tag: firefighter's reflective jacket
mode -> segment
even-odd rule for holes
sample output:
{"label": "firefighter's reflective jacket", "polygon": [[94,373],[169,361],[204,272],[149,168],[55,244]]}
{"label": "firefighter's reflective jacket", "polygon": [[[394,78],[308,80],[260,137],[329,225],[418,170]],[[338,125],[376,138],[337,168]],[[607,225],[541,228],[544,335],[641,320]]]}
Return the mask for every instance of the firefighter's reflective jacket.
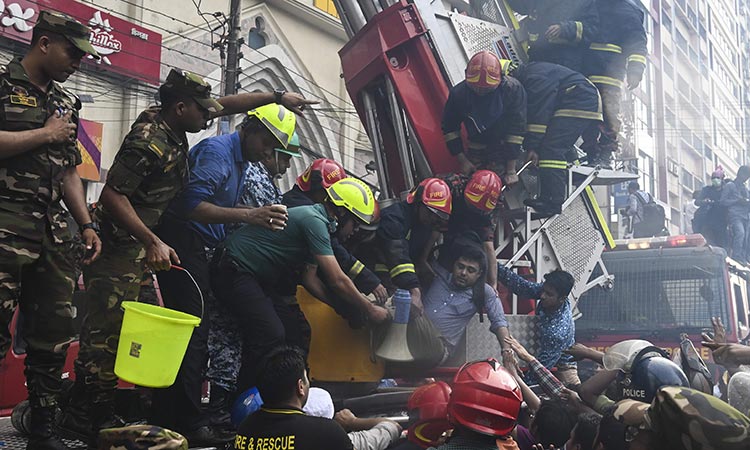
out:
{"label": "firefighter's reflective jacket", "polygon": [[[544,61],[559,64],[580,72],[583,68],[583,60],[585,51],[593,41],[598,32],[599,22],[598,14],[594,4],[594,0],[508,0],[509,5],[517,12],[528,16],[523,22],[528,35],[528,55],[530,61]],[[559,34],[552,38],[547,38],[547,30],[554,25],[559,25],[560,29]]]}
{"label": "firefighter's reflective jacket", "polygon": [[622,81],[626,73],[632,79],[641,80],[645,68],[647,51],[647,37],[644,25],[644,15],[643,10],[629,0],[596,0],[596,7],[599,12],[600,27],[595,41],[590,44],[585,59],[584,72],[595,85],[609,85],[622,88]]}
{"label": "firefighter's reflective jacket", "polygon": [[[526,94],[520,82],[512,77],[503,76],[500,86],[491,93],[481,96],[473,92],[464,80],[451,89],[442,117],[442,128],[447,146],[452,155],[456,155],[464,151],[460,133],[462,122],[466,129],[469,141],[468,145],[470,149],[485,150],[489,153],[499,155],[502,160],[517,159],[526,126]],[[505,65],[510,61],[504,60]]]}
{"label": "firefighter's reflective jacket", "polygon": [[524,86],[527,94],[528,108],[528,117],[527,132],[524,142],[524,148],[537,150],[547,130],[547,126],[554,117],[569,117],[594,120],[602,120],[602,110],[598,92],[593,84],[585,77],[579,73],[560,65],[543,62],[531,62],[521,66],[512,73]]}

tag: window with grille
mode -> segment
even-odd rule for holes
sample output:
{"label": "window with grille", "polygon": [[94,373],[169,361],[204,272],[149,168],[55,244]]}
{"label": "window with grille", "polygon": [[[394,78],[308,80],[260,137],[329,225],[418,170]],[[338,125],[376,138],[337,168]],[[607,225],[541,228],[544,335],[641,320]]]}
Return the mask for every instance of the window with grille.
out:
{"label": "window with grille", "polygon": [[676,333],[711,327],[711,316],[720,317],[728,324],[729,296],[725,280],[726,265],[723,252],[701,248],[627,251],[606,253],[602,256],[607,269],[615,278],[613,290],[609,291],[599,288],[592,289],[581,297],[578,306],[583,315],[576,323],[577,330],[585,331],[639,332],[644,333]]}

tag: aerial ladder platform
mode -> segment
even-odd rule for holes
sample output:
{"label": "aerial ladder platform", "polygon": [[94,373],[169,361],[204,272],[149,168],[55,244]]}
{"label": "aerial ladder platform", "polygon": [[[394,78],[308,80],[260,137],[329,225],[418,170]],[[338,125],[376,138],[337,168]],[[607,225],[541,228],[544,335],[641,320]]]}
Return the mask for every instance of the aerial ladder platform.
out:
{"label": "aerial ladder platform", "polygon": [[[381,199],[399,198],[424,178],[457,170],[457,163],[445,145],[441,128],[441,115],[451,87],[464,79],[464,71],[469,58],[478,51],[487,50],[519,64],[527,59],[524,44],[526,40],[522,16],[515,14],[504,0],[398,0],[333,0],[350,39],[340,52],[346,86],[372,143]],[[560,268],[571,273],[577,281],[570,297],[574,307],[582,294],[595,287],[610,288],[614,280],[602,262],[601,253],[615,244],[607,224],[608,212],[602,212],[596,199],[595,188],[637,179],[637,175],[613,170],[585,167],[571,163],[568,180],[568,195],[560,214],[545,219],[536,218],[533,210],[523,205],[523,199],[535,196],[537,182],[533,167],[527,164],[519,171],[521,182],[504,190],[503,226],[499,226],[496,247],[498,262],[508,267],[531,269],[538,283],[548,271]],[[472,337],[475,320],[467,331],[466,359],[498,354],[497,342],[486,339],[486,327],[480,327],[476,342]],[[533,329],[534,316],[517,315],[518,328]],[[512,302],[512,316],[520,312],[515,295]]]}

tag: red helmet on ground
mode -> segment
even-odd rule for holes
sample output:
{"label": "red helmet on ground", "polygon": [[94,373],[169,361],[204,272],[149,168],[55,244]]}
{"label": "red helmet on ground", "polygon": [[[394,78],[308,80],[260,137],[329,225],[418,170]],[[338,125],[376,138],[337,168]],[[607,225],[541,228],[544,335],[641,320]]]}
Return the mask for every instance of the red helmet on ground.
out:
{"label": "red helmet on ground", "polygon": [[495,172],[488,170],[477,170],[472,176],[466,185],[464,192],[464,197],[467,203],[477,209],[484,212],[490,212],[495,209],[502,189],[502,182],[499,176]]}
{"label": "red helmet on ground", "polygon": [[481,51],[472,56],[468,63],[465,73],[468,86],[474,91],[480,94],[491,92],[497,88],[501,83],[502,71],[501,63],[497,55],[488,51]]}
{"label": "red helmet on ground", "polygon": [[424,180],[414,189],[408,194],[406,200],[409,205],[419,200],[433,212],[445,220],[449,218],[452,211],[452,198],[450,189],[446,182],[437,178],[429,178]]}
{"label": "red helmet on ground", "polygon": [[448,406],[449,419],[453,424],[462,426],[478,433],[493,436],[505,436],[511,433],[515,426],[522,402],[522,395],[519,385],[509,372],[494,359],[470,362],[461,367],[454,378],[452,394]]}
{"label": "red helmet on ground", "polygon": [[408,440],[423,448],[438,447],[441,436],[452,427],[448,420],[448,404],[451,393],[451,387],[443,381],[439,381],[417,388],[411,395],[408,402],[409,418],[417,421],[408,428]]}
{"label": "red helmet on ground", "polygon": [[307,192],[314,189],[327,189],[336,182],[347,177],[345,170],[336,160],[322,158],[314,161],[311,164],[296,180],[296,184],[302,191]]}

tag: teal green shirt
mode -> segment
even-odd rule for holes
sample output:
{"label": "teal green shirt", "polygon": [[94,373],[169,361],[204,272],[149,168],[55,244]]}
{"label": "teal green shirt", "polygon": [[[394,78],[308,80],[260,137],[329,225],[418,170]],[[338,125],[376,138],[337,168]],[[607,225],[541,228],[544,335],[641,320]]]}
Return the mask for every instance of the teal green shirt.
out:
{"label": "teal green shirt", "polygon": [[317,255],[334,255],[331,245],[329,227],[333,223],[322,204],[315,205],[294,207],[288,210],[288,220],[285,229],[280,231],[273,231],[267,228],[253,225],[245,225],[234,232],[225,240],[225,248],[242,270],[253,274],[255,278],[263,282],[272,282],[291,268],[297,268],[306,262],[314,262],[313,257]]}

